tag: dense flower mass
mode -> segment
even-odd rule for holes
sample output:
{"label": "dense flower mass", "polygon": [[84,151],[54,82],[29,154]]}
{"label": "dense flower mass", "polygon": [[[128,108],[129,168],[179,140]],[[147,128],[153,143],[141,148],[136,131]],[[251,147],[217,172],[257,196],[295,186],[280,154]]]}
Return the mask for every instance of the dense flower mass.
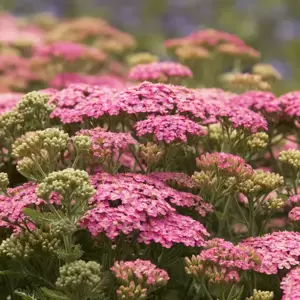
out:
{"label": "dense flower mass", "polygon": [[82,226],[87,227],[92,234],[96,236],[102,232],[105,232],[107,236],[113,239],[121,233],[128,234],[135,230],[139,230],[139,241],[147,243],[153,241],[161,244],[166,247],[170,247],[174,243],[182,243],[186,245],[201,245],[208,233],[202,224],[188,217],[177,215],[174,208],[169,204],[172,204],[183,207],[189,207],[193,208],[203,216],[212,210],[211,206],[203,201],[200,197],[191,194],[180,192],[168,187],[162,182],[147,176],[131,174],[112,176],[104,173],[100,173],[92,177],[92,182],[96,188],[97,192],[94,198],[95,203],[95,207],[86,214],[81,222]]}
{"label": "dense flower mass", "polygon": [[209,299],[246,300],[299,299],[300,225],[300,157],[299,142],[300,90],[284,94],[286,79],[272,65],[260,62],[260,53],[233,34],[211,29],[200,30],[187,36],[165,41],[168,62],[150,52],[156,50],[155,37],[148,43],[143,34],[137,39],[97,17],[58,18],[45,14],[20,18],[0,13],[0,161],[0,276],[1,299],[66,299],[79,300],[98,299],[143,300],[147,299],[174,300]]}
{"label": "dense flower mass", "polygon": [[210,240],[206,243],[205,248],[198,256],[194,256],[190,259],[186,257],[186,273],[201,281],[202,276],[206,277],[211,282],[219,283],[222,282],[226,283],[235,282],[239,282],[240,278],[239,272],[244,271],[251,270],[260,265],[260,257],[254,250],[248,247],[236,246],[230,242],[225,241],[222,239],[215,239]]}
{"label": "dense flower mass", "polygon": [[256,237],[247,239],[240,244],[254,248],[256,252],[262,256],[261,265],[256,267],[255,270],[258,272],[268,274],[276,274],[282,269],[290,269],[294,266],[299,264],[298,258],[300,254],[300,250],[298,246],[300,239],[300,234],[297,232],[293,232],[284,231],[280,232],[275,232],[271,234],[267,234],[261,237]]}
{"label": "dense flower mass", "polygon": [[283,291],[283,295],[282,299],[285,300],[294,300],[299,299],[300,295],[300,279],[299,281],[300,275],[300,268],[296,267],[287,273],[287,274],[283,279],[280,286]]}
{"label": "dense flower mass", "polygon": [[146,80],[151,81],[151,80],[163,82],[168,80],[168,79],[173,77],[178,78],[192,77],[192,71],[187,67],[178,63],[170,62],[155,62],[148,64],[141,64],[136,66],[132,68],[129,74],[129,78],[136,81],[144,81]]}
{"label": "dense flower mass", "polygon": [[128,133],[121,133],[107,132],[102,128],[98,127],[90,130],[81,130],[76,133],[79,137],[81,135],[90,137],[92,141],[92,150],[94,155],[96,156],[109,155],[108,151],[113,152],[122,152],[129,149],[130,145],[134,145],[138,142]]}
{"label": "dense flower mass", "polygon": [[136,131],[138,136],[143,136],[148,134],[152,135],[153,134],[158,141],[163,141],[169,143],[174,141],[178,141],[187,142],[188,136],[197,136],[206,135],[206,132],[204,128],[196,123],[182,116],[174,115],[172,116],[160,116],[156,117],[154,116],[150,116],[145,120],[137,122],[136,127]]}
{"label": "dense flower mass", "polygon": [[198,157],[196,162],[198,167],[202,170],[212,171],[216,170],[221,176],[228,177],[235,177],[238,179],[243,179],[248,178],[252,175],[253,171],[252,167],[246,163],[241,157],[226,153],[220,153],[216,152],[211,154],[209,153],[203,154],[199,159]]}

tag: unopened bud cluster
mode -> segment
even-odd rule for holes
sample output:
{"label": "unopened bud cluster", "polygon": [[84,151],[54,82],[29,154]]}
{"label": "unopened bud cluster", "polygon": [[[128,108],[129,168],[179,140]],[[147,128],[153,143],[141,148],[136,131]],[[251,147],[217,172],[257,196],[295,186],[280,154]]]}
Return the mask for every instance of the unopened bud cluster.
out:
{"label": "unopened bud cluster", "polygon": [[238,73],[230,73],[222,76],[222,80],[234,91],[239,92],[243,92],[252,90],[256,90],[267,91],[271,89],[271,87],[269,83],[263,80],[262,76],[261,75],[245,73],[246,74]]}
{"label": "unopened bud cluster", "polygon": [[141,157],[145,162],[148,166],[157,164],[163,157],[165,153],[164,149],[155,143],[147,142],[147,144],[145,145],[140,145],[140,155]]}
{"label": "unopened bud cluster", "polygon": [[132,67],[141,64],[146,64],[156,62],[159,60],[158,57],[150,53],[146,52],[143,52],[139,53],[133,54],[127,57],[127,61],[128,65]]}
{"label": "unopened bud cluster", "polygon": [[20,138],[16,140],[13,146],[13,150],[12,154],[19,159],[24,157],[39,156],[42,150],[46,151],[51,154],[56,154],[65,149],[67,145],[69,138],[68,134],[63,131],[56,128],[49,128],[42,131],[28,132]]}
{"label": "unopened bud cluster", "polygon": [[9,184],[9,182],[8,175],[6,173],[0,172],[0,194],[2,193],[6,194],[7,192],[7,188]]}
{"label": "unopened bud cluster", "polygon": [[296,170],[299,170],[300,168],[300,150],[291,149],[284,151],[280,152],[279,157],[279,161],[287,165],[292,167]]}
{"label": "unopened bud cluster", "polygon": [[[62,198],[62,202],[66,207],[70,207],[70,203],[74,200],[75,201],[74,205],[80,203],[84,206],[86,205],[88,200],[92,197],[95,192],[95,190],[92,186],[89,180],[89,175],[85,171],[69,168],[61,171],[55,172],[50,173],[39,185],[36,192],[39,197],[45,200],[48,200],[51,193],[56,191]],[[69,199],[70,195],[72,195],[72,199]]]}
{"label": "unopened bud cluster", "polygon": [[17,234],[13,235],[2,242],[0,246],[0,255],[4,255],[9,257],[13,259],[23,258],[24,259],[29,259],[31,255],[37,252],[46,252],[55,253],[61,246],[61,241],[56,233],[51,231],[44,231],[40,229],[37,229],[31,232],[27,231],[23,231]]}
{"label": "unopened bud cluster", "polygon": [[92,141],[90,137],[82,135],[78,135],[80,136],[75,136],[73,140],[74,146],[76,150],[77,155],[87,155],[91,153],[92,147]]}
{"label": "unopened bud cluster", "polygon": [[245,299],[248,300],[270,300],[274,299],[274,292],[264,291],[262,291],[254,289],[253,291],[253,295],[250,297]]}
{"label": "unopened bud cluster", "polygon": [[111,269],[114,273],[117,279],[121,285],[117,291],[118,299],[142,300],[147,298],[148,294],[152,291],[161,287],[167,284],[169,277],[166,271],[159,269],[149,261],[144,261],[139,259],[135,261],[126,261],[115,262],[114,266]]}
{"label": "unopened bud cluster", "polygon": [[252,71],[255,74],[260,75],[263,79],[264,80],[268,81],[273,82],[281,80],[281,76],[279,72],[270,64],[264,64],[260,63],[253,66]]}
{"label": "unopened bud cluster", "polygon": [[272,199],[268,199],[264,204],[265,207],[268,211],[273,212],[279,211],[282,207],[283,207],[284,203],[283,199],[279,198],[270,198]]}
{"label": "unopened bud cluster", "polygon": [[239,186],[239,190],[246,195],[252,195],[268,193],[282,186],[284,182],[284,181],[283,177],[278,174],[269,172],[265,172],[262,170],[255,170],[251,177],[245,181],[240,183]]}
{"label": "unopened bud cluster", "polygon": [[[75,296],[81,295],[83,299],[88,299],[90,295],[97,290],[102,279],[101,272],[101,266],[96,262],[92,261],[86,262],[82,260],[79,260],[74,262],[66,264],[59,269],[59,276],[56,282],[57,288],[63,291],[67,295],[71,297],[77,295]],[[78,297],[75,298],[78,299]]]}
{"label": "unopened bud cluster", "polygon": [[256,151],[265,149],[267,147],[269,138],[267,134],[263,132],[259,132],[249,136],[247,140],[247,145],[251,150]]}

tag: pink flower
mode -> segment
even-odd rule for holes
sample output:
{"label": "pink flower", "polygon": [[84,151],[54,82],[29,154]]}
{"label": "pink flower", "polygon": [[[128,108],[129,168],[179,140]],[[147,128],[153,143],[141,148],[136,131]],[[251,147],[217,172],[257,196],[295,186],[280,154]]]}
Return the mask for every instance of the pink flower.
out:
{"label": "pink flower", "polygon": [[80,59],[91,58],[98,61],[104,61],[106,58],[106,54],[99,50],[95,48],[90,48],[84,45],[71,42],[62,41],[58,41],[51,44],[40,45],[40,46],[36,48],[35,55],[37,57],[50,57],[57,58],[71,62],[75,61]]}
{"label": "pink flower", "polygon": [[181,243],[188,247],[201,247],[204,243],[206,238],[209,237],[209,234],[204,226],[199,222],[194,220],[190,217],[181,215],[174,212],[169,214],[163,218],[152,218],[144,225],[139,234],[138,241],[142,243],[149,244],[153,242],[161,244],[164,248],[171,248],[175,244]]}
{"label": "pink flower", "polygon": [[196,186],[195,185],[194,182],[190,176],[184,173],[170,172],[152,172],[154,173],[150,173],[149,176],[161,181],[162,181],[169,185],[173,185],[173,183],[181,187],[183,187],[191,189]]}
{"label": "pink flower", "polygon": [[175,77],[179,77],[183,78],[188,77],[192,77],[192,71],[187,67],[179,63],[169,62],[155,62],[153,63],[145,64],[141,64],[136,66],[132,68],[128,76],[131,80],[140,81],[150,80],[155,80],[155,81],[159,80],[163,81],[169,78]]}
{"label": "pink flower", "polygon": [[[139,285],[146,295],[148,289],[153,288],[157,288],[166,285],[168,280],[170,279],[167,272],[163,270],[158,268],[153,264],[149,261],[138,259],[134,261],[116,261],[111,268],[115,276],[119,282],[124,288],[124,285],[127,286],[127,290],[133,289],[132,292],[134,293],[134,288]],[[123,289],[120,288],[117,292],[117,294],[122,294]],[[137,290],[135,296],[138,292]]]}
{"label": "pink flower", "polygon": [[221,176],[230,177],[245,178],[251,176],[253,170],[251,166],[245,163],[244,159],[238,156],[232,154],[219,152],[213,153],[206,153],[202,155],[196,159],[197,166],[202,170],[216,170]]}
{"label": "pink flower", "polygon": [[198,256],[194,256],[190,259],[186,258],[187,267],[186,268],[186,272],[190,275],[199,277],[200,281],[202,276],[206,277],[210,282],[219,283],[232,283],[239,282],[240,280],[239,272],[252,270],[260,264],[260,256],[252,248],[243,246],[236,246],[230,242],[216,238],[206,242],[204,250]]}
{"label": "pink flower", "polygon": [[[26,218],[23,213],[24,208],[29,207],[36,208],[42,204],[45,203],[43,199],[38,198],[35,192],[36,188],[36,184],[29,182],[20,186],[13,188],[8,189],[9,196],[0,195],[0,227],[12,228],[17,231],[18,227],[10,223],[15,223],[22,224]],[[59,197],[53,194],[50,201],[54,203],[59,203]],[[7,219],[9,223],[5,221]]]}
{"label": "pink flower", "polygon": [[130,133],[123,133],[109,132],[102,128],[96,126],[96,128],[85,130],[86,129],[80,130],[75,134],[79,136],[82,135],[90,137],[92,141],[92,151],[95,156],[100,156],[104,151],[108,151],[114,153],[121,153],[129,149],[131,145],[137,144],[137,141],[132,137]]}
{"label": "pink flower", "polygon": [[21,93],[7,93],[5,94],[0,94],[0,115],[5,112],[8,111],[13,108],[22,97],[24,95]]}
{"label": "pink flower", "polygon": [[[199,196],[194,195],[177,191],[169,187],[162,182],[153,178],[143,175],[126,173],[113,176],[106,173],[98,173],[91,177],[91,181],[97,191],[91,203],[96,206],[88,212],[82,219],[80,223],[84,227],[88,228],[92,235],[96,236],[103,231],[112,240],[122,232],[127,235],[136,229],[139,233],[139,241],[149,243],[152,241],[160,243],[165,247],[171,247],[173,243],[181,243],[191,245],[200,245],[208,234],[203,225],[193,219],[176,214],[174,208],[169,204],[171,203],[178,206],[194,208],[203,216],[212,210],[211,206],[203,201]],[[155,225],[161,234],[160,236],[155,234]],[[170,232],[173,231],[173,237]],[[165,229],[161,228],[165,225]],[[180,240],[180,236],[184,237]]]}
{"label": "pink flower", "polygon": [[290,221],[295,222],[299,222],[300,220],[300,207],[298,206],[299,207],[295,207],[289,212],[288,217]]}
{"label": "pink flower", "polygon": [[149,134],[154,134],[155,138],[159,141],[166,141],[164,142],[169,143],[177,141],[187,142],[188,136],[197,136],[206,135],[206,131],[203,127],[183,116],[175,115],[168,116],[150,116],[145,120],[137,122],[135,126],[137,134],[137,136],[141,136]]}
{"label": "pink flower", "polygon": [[280,286],[283,291],[283,295],[282,300],[296,300],[300,299],[300,267],[296,267],[287,273],[287,274],[282,280]]}
{"label": "pink flower", "polygon": [[60,73],[62,74],[58,74],[51,80],[50,85],[51,87],[59,89],[68,87],[70,84],[74,84],[81,83],[93,85],[110,88],[122,88],[126,85],[125,84],[120,78],[112,75],[102,75],[98,76],[88,75],[84,75],[76,73]]}
{"label": "pink flower", "polygon": [[290,92],[281,96],[279,99],[283,107],[284,115],[285,117],[289,119],[292,118],[296,118],[300,116],[300,92],[298,91],[293,91],[295,92]]}
{"label": "pink flower", "polygon": [[282,232],[274,232],[270,234],[267,234],[261,237],[257,237],[249,238],[240,243],[240,245],[248,246],[254,248],[256,252],[260,254],[262,258],[261,265],[254,268],[254,270],[261,273],[270,274],[277,274],[279,269],[289,269],[294,266],[299,264],[300,248],[299,249],[300,237],[300,233],[296,232],[280,231]]}
{"label": "pink flower", "polygon": [[278,118],[281,114],[282,110],[281,106],[281,102],[275,95],[270,92],[260,91],[250,91],[240,95],[239,95],[230,99],[230,102],[236,105],[254,110],[254,111],[262,113],[265,117],[274,119],[274,116]]}

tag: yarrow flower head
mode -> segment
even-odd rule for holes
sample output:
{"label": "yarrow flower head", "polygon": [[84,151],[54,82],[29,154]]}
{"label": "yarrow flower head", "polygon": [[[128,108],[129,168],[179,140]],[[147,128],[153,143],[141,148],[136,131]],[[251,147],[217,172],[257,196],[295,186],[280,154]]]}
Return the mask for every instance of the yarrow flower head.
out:
{"label": "yarrow flower head", "polygon": [[125,84],[119,77],[111,75],[84,75],[76,73],[59,73],[61,74],[56,74],[49,84],[52,88],[58,89],[67,88],[69,85],[74,84],[86,84],[104,87],[109,88],[122,88],[126,85]]}
{"label": "yarrow flower head", "polygon": [[273,93],[264,91],[250,91],[232,98],[230,101],[232,103],[239,106],[249,108],[254,111],[262,113],[268,120],[274,120],[278,119],[282,112],[281,102]]}
{"label": "yarrow flower head", "polygon": [[95,156],[101,156],[102,152],[108,151],[120,153],[129,149],[133,145],[137,144],[137,141],[128,133],[120,133],[110,132],[100,127],[98,127],[88,130],[81,130],[76,133],[77,136],[87,136],[91,138],[92,144],[92,151]]}
{"label": "yarrow flower head", "polygon": [[193,179],[188,175],[184,173],[170,172],[154,172],[149,174],[149,176],[162,181],[172,187],[178,187],[191,189],[195,187],[195,185]]}
{"label": "yarrow flower head", "polygon": [[279,161],[286,165],[295,169],[298,170],[300,169],[300,150],[292,149],[288,149],[290,150],[281,151],[279,155]]}
{"label": "yarrow flower head", "polygon": [[255,237],[249,238],[241,242],[240,245],[248,246],[254,248],[257,253],[261,255],[261,265],[254,268],[255,271],[266,274],[277,274],[281,269],[285,269],[289,270],[294,266],[299,264],[299,260],[300,250],[298,246],[300,241],[300,233],[296,232],[280,231],[282,232],[275,232],[259,237]]}
{"label": "yarrow flower head", "polygon": [[169,116],[149,116],[146,120],[138,121],[135,126],[136,130],[138,136],[143,136],[149,134],[155,136],[156,140],[165,142],[170,143],[176,141],[187,142],[189,136],[197,136],[206,135],[206,132],[204,128],[193,121],[183,116],[175,115],[171,115]]}
{"label": "yarrow flower head", "polygon": [[[27,221],[27,217],[23,213],[24,208],[29,207],[38,207],[46,203],[36,195],[36,184],[29,182],[14,188],[8,188],[6,195],[0,195],[0,226],[6,228],[11,228],[16,231],[20,229],[16,224],[21,224],[25,221]],[[59,203],[56,195],[52,194],[49,200],[52,203]]]}
{"label": "yarrow flower head", "polygon": [[155,62],[148,64],[141,64],[136,66],[132,68],[129,74],[129,79],[137,81],[151,81],[158,82],[156,81],[165,82],[172,78],[187,78],[192,77],[192,71],[187,67],[179,63],[169,62]]}
{"label": "yarrow flower head", "polygon": [[21,99],[23,95],[24,94],[18,93],[6,93],[0,95],[0,115],[7,111],[11,110]]}
{"label": "yarrow flower head", "polygon": [[0,172],[0,193],[2,193],[6,194],[7,192],[7,188],[9,184],[8,174],[6,173]]}
{"label": "yarrow flower head", "polygon": [[285,119],[289,120],[293,120],[298,118],[300,115],[300,92],[298,91],[293,91],[295,92],[290,92],[279,97],[279,102],[280,100],[282,107],[283,105],[283,110]]}
{"label": "yarrow flower head", "polygon": [[253,291],[253,295],[248,298],[247,296],[246,300],[273,300],[274,298],[274,292],[264,291],[262,291],[254,289]]}
{"label": "yarrow flower head", "polygon": [[240,272],[251,270],[260,265],[260,257],[251,247],[236,246],[230,242],[225,241],[217,238],[207,242],[204,250],[197,256],[192,256],[192,259],[185,258],[187,266],[185,267],[186,273],[197,280],[201,281],[203,276],[211,282],[216,283],[235,283],[240,281]]}
{"label": "yarrow flower head", "polygon": [[80,59],[87,58],[91,58],[97,61],[104,61],[106,58],[106,54],[99,50],[94,48],[90,48],[84,45],[70,42],[62,41],[58,41],[60,42],[55,42],[51,44],[42,45],[36,48],[35,57],[52,57],[68,61],[74,61]]}
{"label": "yarrow flower head", "polygon": [[79,296],[83,299],[87,299],[99,292],[99,286],[102,280],[101,267],[97,262],[92,261],[86,262],[82,260],[78,260],[71,263],[66,264],[59,269],[59,276],[56,282],[57,288],[65,293],[70,298],[74,297],[74,295]]}
{"label": "yarrow flower head", "polygon": [[295,268],[288,272],[286,276],[282,279],[280,286],[283,292],[283,295],[282,300],[296,300],[300,298],[300,267],[295,267]]}
{"label": "yarrow flower head", "polygon": [[49,201],[49,197],[53,192],[58,193],[61,197],[61,203],[66,209],[70,209],[71,206],[76,206],[80,209],[84,209],[87,205],[88,200],[94,195],[95,191],[90,182],[88,174],[84,171],[70,168],[65,170],[50,173],[39,185],[37,189],[37,195],[46,201]]}
{"label": "yarrow flower head", "polygon": [[195,209],[201,215],[205,215],[212,210],[211,206],[204,202],[201,197],[194,195],[174,190],[158,180],[147,176],[127,173],[113,176],[103,173],[98,173],[92,177],[92,183],[96,188],[97,192],[92,201],[96,207],[89,211],[80,221],[82,227],[88,228],[92,235],[96,236],[103,232],[112,240],[122,232],[127,235],[136,230],[139,232],[138,237],[139,242],[149,243],[152,241],[159,243],[165,247],[170,247],[175,243],[182,243],[189,246],[202,245],[205,237],[208,233],[202,224],[188,217],[177,215],[174,208],[169,204],[171,203],[177,206]]}
{"label": "yarrow flower head", "polygon": [[218,152],[213,153],[207,153],[200,156],[200,158],[197,158],[196,161],[197,166],[202,170],[207,171],[214,171],[224,177],[235,177],[239,181],[243,181],[252,176],[253,170],[251,166],[245,163],[244,159],[238,156],[226,153]]}
{"label": "yarrow flower head", "polygon": [[246,180],[245,181],[240,183],[239,186],[239,190],[246,195],[251,195],[268,194],[272,191],[280,187],[284,184],[284,180],[283,177],[278,174],[270,172],[266,172],[262,170],[254,170],[253,174]]}
{"label": "yarrow flower head", "polygon": [[146,299],[148,294],[157,289],[166,285],[169,279],[167,272],[163,270],[158,268],[153,264],[149,261],[138,259],[134,261],[116,261],[111,269],[120,285],[117,291],[117,295],[119,299],[131,299],[133,300]]}
{"label": "yarrow flower head", "polygon": [[295,207],[289,212],[288,217],[291,222],[295,223],[299,223],[300,221],[300,207],[298,206],[296,207]]}

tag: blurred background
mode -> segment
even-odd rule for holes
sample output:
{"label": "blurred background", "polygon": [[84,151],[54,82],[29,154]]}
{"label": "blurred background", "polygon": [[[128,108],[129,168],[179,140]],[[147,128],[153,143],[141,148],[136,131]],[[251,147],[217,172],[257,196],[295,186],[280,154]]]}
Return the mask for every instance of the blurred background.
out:
{"label": "blurred background", "polygon": [[74,17],[82,15],[98,16],[106,19],[113,25],[124,31],[127,31],[135,35],[139,43],[140,50],[146,50],[160,55],[163,59],[166,55],[162,43],[167,38],[184,36],[194,31],[204,28],[214,28],[236,34],[262,53],[262,62],[270,63],[279,70],[284,79],[283,91],[300,89],[300,0],[0,0],[0,8],[10,11],[19,16],[45,12],[61,17]]}

